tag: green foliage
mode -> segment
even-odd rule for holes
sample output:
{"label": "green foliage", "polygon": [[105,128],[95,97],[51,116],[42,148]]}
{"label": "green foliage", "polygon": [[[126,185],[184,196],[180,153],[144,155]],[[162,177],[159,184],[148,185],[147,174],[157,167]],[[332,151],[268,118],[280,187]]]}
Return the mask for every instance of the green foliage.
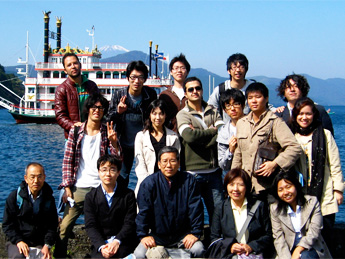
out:
{"label": "green foliage", "polygon": [[[2,84],[17,94],[17,95],[22,96],[24,95],[25,90],[21,80],[17,78],[14,74],[6,74],[4,67],[0,64],[0,83]],[[16,104],[20,103],[19,102],[18,98],[2,87],[0,85],[0,96]]]}

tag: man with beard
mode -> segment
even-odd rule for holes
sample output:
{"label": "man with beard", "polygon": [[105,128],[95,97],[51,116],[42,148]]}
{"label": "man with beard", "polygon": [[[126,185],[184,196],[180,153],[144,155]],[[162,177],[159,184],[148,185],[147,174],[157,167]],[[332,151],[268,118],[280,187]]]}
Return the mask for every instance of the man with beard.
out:
{"label": "man with beard", "polygon": [[67,141],[69,131],[73,125],[80,126],[87,118],[83,117],[82,112],[82,108],[84,103],[88,96],[96,92],[99,92],[97,85],[92,81],[81,75],[81,64],[76,54],[72,53],[66,53],[63,58],[62,62],[64,67],[64,70],[68,77],[61,85],[57,87],[55,95],[55,113],[57,122],[64,130],[65,134],[65,138]]}

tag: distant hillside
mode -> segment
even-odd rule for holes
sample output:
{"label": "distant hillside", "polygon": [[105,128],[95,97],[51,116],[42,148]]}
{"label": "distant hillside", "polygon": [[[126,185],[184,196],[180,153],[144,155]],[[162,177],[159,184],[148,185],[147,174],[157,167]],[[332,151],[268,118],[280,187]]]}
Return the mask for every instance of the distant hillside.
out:
{"label": "distant hillside", "polygon": [[[0,65],[0,81],[3,85],[11,90],[20,96],[24,95],[24,87],[21,82],[18,78],[15,78],[15,75],[6,71],[4,67]],[[13,103],[18,104],[19,102],[18,98],[16,97],[0,85],[0,96]]]}
{"label": "distant hillside", "polygon": [[[14,74],[20,78],[21,79],[25,78],[22,76],[24,75],[20,75],[16,73],[18,72],[17,68],[22,68],[22,71],[26,70],[25,69],[25,65],[18,65],[14,66],[9,66],[5,67],[6,73],[10,74]],[[33,78],[37,77],[37,71],[36,73],[34,65],[29,64],[29,77],[33,77]]]}

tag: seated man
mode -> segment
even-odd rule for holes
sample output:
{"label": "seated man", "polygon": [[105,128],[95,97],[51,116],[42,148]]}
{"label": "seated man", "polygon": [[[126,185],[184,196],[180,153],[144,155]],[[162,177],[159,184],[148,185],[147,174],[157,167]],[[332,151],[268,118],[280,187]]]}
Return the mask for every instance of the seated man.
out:
{"label": "seated man", "polygon": [[114,156],[106,154],[100,157],[97,162],[97,167],[101,183],[97,188],[93,189],[86,195],[84,204],[85,224],[87,233],[92,243],[92,258],[123,258],[133,252],[137,244],[138,244],[135,231],[136,203],[134,192],[126,187],[126,185],[117,180],[120,173],[122,162]]}
{"label": "seated man", "polygon": [[42,258],[51,258],[50,251],[51,246],[55,243],[57,233],[58,219],[52,188],[45,182],[45,172],[43,166],[38,163],[29,163],[25,170],[24,180],[20,185],[17,190],[12,191],[6,201],[3,219],[3,230],[6,236],[9,240],[6,245],[8,252],[8,258],[25,258],[29,256],[30,250],[35,247],[41,250]]}
{"label": "seated man", "polygon": [[163,246],[167,248],[184,248],[191,253],[192,257],[202,257],[204,250],[203,244],[199,239],[203,230],[203,207],[199,190],[195,179],[192,175],[185,172],[178,171],[180,163],[178,150],[174,147],[170,146],[166,146],[161,149],[158,154],[158,166],[160,170],[156,173],[149,176],[141,183],[138,194],[137,199],[139,210],[136,220],[137,228],[137,235],[141,241],[133,254],[138,258],[145,258],[146,253],[148,248],[159,246]]}

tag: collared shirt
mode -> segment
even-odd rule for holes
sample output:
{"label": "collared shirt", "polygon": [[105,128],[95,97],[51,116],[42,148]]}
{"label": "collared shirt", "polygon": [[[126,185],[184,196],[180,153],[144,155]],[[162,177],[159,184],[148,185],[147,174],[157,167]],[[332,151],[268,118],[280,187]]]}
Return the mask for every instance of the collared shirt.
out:
{"label": "collared shirt", "polygon": [[111,193],[108,193],[104,188],[102,184],[101,183],[101,187],[107,201],[109,208],[111,207],[113,199],[113,197],[117,188],[117,182],[114,189],[115,190]]}
{"label": "collared shirt", "polygon": [[[245,198],[242,205],[240,209],[237,209],[237,208],[232,200],[233,199],[230,199],[236,228],[237,235],[240,232],[246,220],[248,215],[247,210],[247,205],[248,203],[246,198]],[[248,229],[247,229],[239,242],[245,244],[246,244],[248,239],[249,235]]]}
{"label": "collared shirt", "polygon": [[42,190],[39,191],[38,195],[35,200],[30,190],[29,186],[26,188],[28,188],[28,192],[31,203],[32,201],[33,207],[33,214],[38,214],[41,201]]}
{"label": "collared shirt", "polygon": [[289,103],[287,103],[287,106],[289,110],[289,112],[290,118],[292,116],[292,112],[293,108],[291,107]]}
{"label": "collared shirt", "polygon": [[295,245],[297,245],[302,237],[301,230],[301,208],[298,204],[296,207],[296,212],[294,212],[290,206],[288,206],[288,210],[287,212],[291,220],[291,222],[295,231],[296,235],[295,241]]}

